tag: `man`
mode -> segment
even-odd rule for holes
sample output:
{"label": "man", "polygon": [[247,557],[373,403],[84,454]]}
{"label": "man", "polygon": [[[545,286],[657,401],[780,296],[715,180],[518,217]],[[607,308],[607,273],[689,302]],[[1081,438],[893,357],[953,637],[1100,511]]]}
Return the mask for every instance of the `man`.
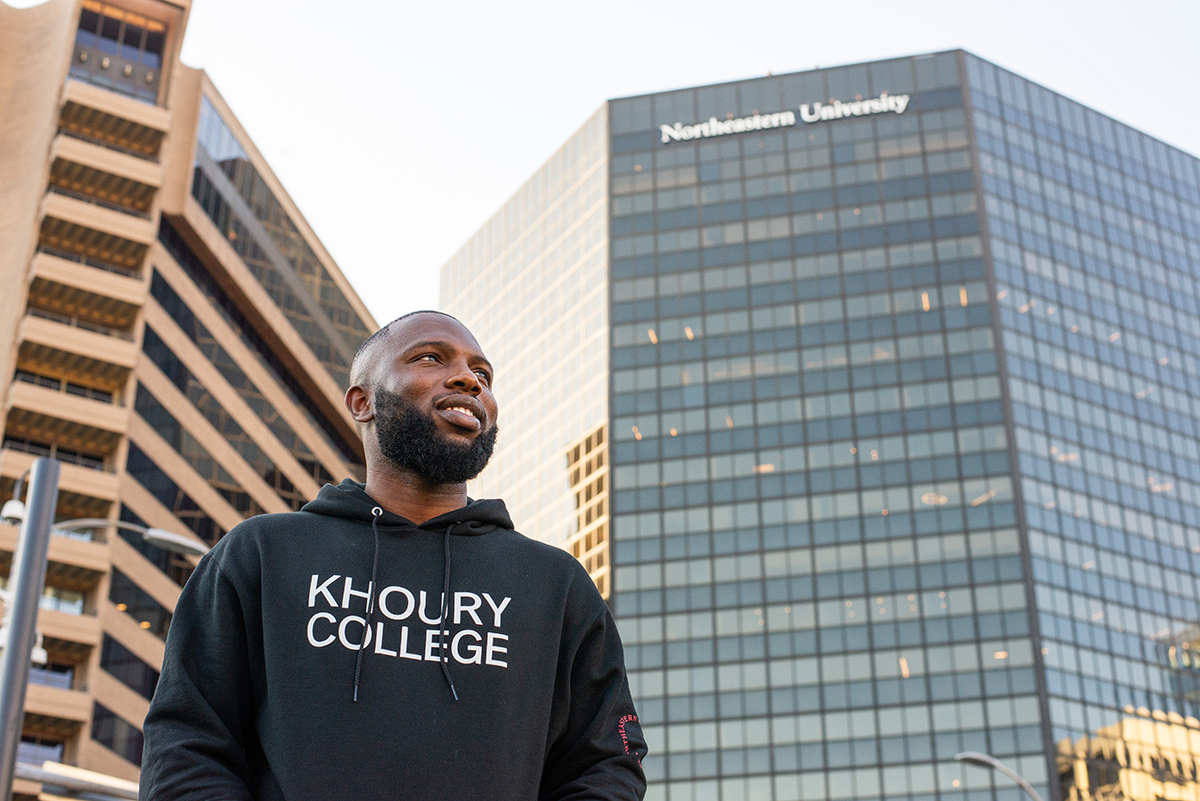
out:
{"label": "man", "polygon": [[567,553],[516,534],[501,500],[469,501],[464,483],[484,469],[497,432],[492,367],[469,331],[455,319],[437,312],[418,312],[393,322],[369,338],[355,358],[345,402],[363,437],[367,484],[328,485],[298,513],[257,516],[236,527],[204,558],[182,593],[167,642],[162,675],[145,723],[141,799],[385,799],[640,799],[646,787],[639,761],[646,751],[628,689],[619,638],[608,610],[583,569]]}

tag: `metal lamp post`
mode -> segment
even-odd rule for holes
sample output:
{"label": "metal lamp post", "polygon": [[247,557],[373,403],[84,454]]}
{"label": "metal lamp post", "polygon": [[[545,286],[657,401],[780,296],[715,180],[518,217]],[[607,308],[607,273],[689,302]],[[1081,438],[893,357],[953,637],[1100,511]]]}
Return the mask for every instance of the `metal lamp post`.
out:
{"label": "metal lamp post", "polygon": [[13,562],[10,602],[4,622],[7,636],[0,659],[0,789],[6,801],[11,801],[17,749],[23,722],[24,703],[30,667],[30,655],[36,639],[36,618],[47,566],[50,532],[57,504],[60,465],[55,459],[39,458],[33,464],[29,481],[28,508],[21,526]]}
{"label": "metal lamp post", "polygon": [[1044,801],[1035,790],[1030,783],[1014,770],[1006,766],[993,756],[978,752],[962,752],[955,756],[956,760],[976,766],[997,770],[1015,781],[1030,797],[1034,801]]}
{"label": "metal lamp post", "polygon": [[[0,793],[5,801],[11,801],[17,750],[22,728],[25,698],[32,653],[37,640],[36,621],[46,573],[51,532],[106,527],[135,531],[149,543],[177,553],[201,556],[209,551],[206,546],[193,538],[171,532],[124,522],[95,518],[66,521],[55,524],[60,466],[55,459],[40,458],[17,481],[13,498],[0,509],[0,516],[7,522],[19,522],[21,527],[14,556],[12,575],[6,598],[6,612],[1,630],[5,635],[0,641],[0,736]],[[28,504],[20,502],[20,493],[25,476],[29,475]]]}

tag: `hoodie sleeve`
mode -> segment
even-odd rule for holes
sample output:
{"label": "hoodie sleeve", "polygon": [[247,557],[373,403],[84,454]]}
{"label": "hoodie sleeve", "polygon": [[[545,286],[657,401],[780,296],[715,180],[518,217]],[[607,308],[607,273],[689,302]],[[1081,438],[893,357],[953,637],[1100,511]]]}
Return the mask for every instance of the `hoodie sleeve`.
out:
{"label": "hoodie sleeve", "polygon": [[140,801],[199,799],[252,799],[247,786],[252,769],[248,755],[258,751],[253,722],[253,695],[244,616],[237,590],[219,566],[214,553],[204,559],[183,590],[168,634],[161,676],[144,725],[144,748],[140,789]]}
{"label": "hoodie sleeve", "polygon": [[[551,729],[551,740],[545,764],[539,797],[544,801],[591,800],[632,801],[643,798],[647,787],[640,762],[648,751],[628,686],[621,643],[613,618],[605,607],[584,631],[572,652],[560,655],[560,669]],[[595,593],[589,578],[588,589]],[[597,593],[595,601],[603,604]]]}

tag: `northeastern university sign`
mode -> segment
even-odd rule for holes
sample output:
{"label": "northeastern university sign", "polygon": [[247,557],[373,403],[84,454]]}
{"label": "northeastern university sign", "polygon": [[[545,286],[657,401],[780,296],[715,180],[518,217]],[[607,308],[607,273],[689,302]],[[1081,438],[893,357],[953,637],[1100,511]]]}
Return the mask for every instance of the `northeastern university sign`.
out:
{"label": "northeastern university sign", "polygon": [[[741,118],[722,120],[712,117],[704,122],[687,125],[678,122],[673,125],[660,125],[661,142],[665,144],[675,141],[686,141],[752,131],[795,126],[796,114],[790,110],[767,114],[757,114]],[[834,99],[827,103],[803,104],[800,108],[800,118],[806,123],[810,123],[884,113],[903,114],[910,103],[910,95],[893,95],[883,92],[879,97],[843,103]]]}
{"label": "northeastern university sign", "polygon": [[796,122],[796,115],[791,110],[763,115],[756,114],[749,117],[726,120],[719,120],[713,116],[707,121],[691,125],[683,125],[677,122],[673,126],[661,125],[662,142],[681,141],[725,135],[749,131],[794,126]]}

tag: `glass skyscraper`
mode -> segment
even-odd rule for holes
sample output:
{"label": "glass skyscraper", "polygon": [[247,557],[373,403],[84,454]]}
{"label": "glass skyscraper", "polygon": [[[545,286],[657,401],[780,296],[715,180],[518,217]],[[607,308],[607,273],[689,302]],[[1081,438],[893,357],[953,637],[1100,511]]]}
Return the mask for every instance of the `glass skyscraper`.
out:
{"label": "glass skyscraper", "polygon": [[[1048,800],[1200,798],[1200,371],[1200,165],[1195,158],[961,50],[612,100],[443,269],[442,306],[472,326],[497,363],[503,434],[496,464],[473,491],[512,499],[518,528],[536,517],[535,535],[583,553],[615,610],[649,744],[649,798],[694,801],[876,798],[1017,801],[1022,792],[1004,776],[954,761],[960,751],[987,752],[1022,773]],[[600,497],[599,519],[577,512]],[[577,467],[588,453],[587,495]]]}

